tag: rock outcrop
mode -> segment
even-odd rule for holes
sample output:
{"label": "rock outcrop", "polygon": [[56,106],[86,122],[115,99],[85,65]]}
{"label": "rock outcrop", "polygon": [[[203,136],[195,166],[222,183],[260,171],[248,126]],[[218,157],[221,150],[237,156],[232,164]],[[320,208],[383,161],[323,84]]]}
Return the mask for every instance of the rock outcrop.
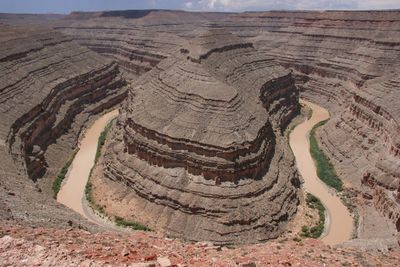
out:
{"label": "rock outcrop", "polygon": [[[341,178],[352,187],[373,195],[368,187],[361,187],[361,177],[366,172],[370,172],[379,187],[388,195],[393,195],[400,182],[400,140],[400,112],[398,101],[400,94],[400,77],[398,73],[400,54],[400,11],[371,12],[328,12],[273,12],[240,14],[224,24],[230,29],[254,42],[255,46],[272,57],[279,63],[294,70],[294,75],[304,97],[328,107],[333,117],[320,133],[320,143],[335,165]],[[386,215],[397,214],[399,206],[393,198],[387,198],[393,203],[389,205],[378,205],[376,208]],[[365,235],[392,235],[392,229],[388,232],[385,227],[381,228],[375,220],[367,222],[375,227]],[[371,210],[363,222],[369,221],[368,215],[375,213]],[[367,206],[358,208],[372,209]],[[240,29],[234,25],[241,25]]]}
{"label": "rock outcrop", "polygon": [[2,232],[0,239],[0,265],[13,265],[88,266],[131,266],[135,267],[154,266],[238,266],[242,267],[251,266],[263,267],[268,266],[378,266],[397,266],[400,255],[400,250],[378,251],[363,251],[346,248],[332,248],[315,239],[308,239],[299,243],[294,241],[276,240],[268,243],[230,248],[210,245],[207,241],[190,244],[174,239],[165,238],[161,235],[142,232],[138,231],[130,233],[108,232],[94,234],[84,231],[75,229],[63,230],[51,228],[31,228],[0,221],[0,228]]}
{"label": "rock outcrop", "polygon": [[[184,36],[210,20],[220,20],[228,16],[229,13],[187,12],[183,11],[154,10],[127,10],[123,11],[89,12],[73,12],[64,19],[70,23],[60,23],[55,25],[54,28],[73,38],[78,43],[118,62],[121,69],[127,73],[129,77],[134,79],[138,76],[150,70],[162,60],[170,55],[175,49],[181,45],[184,40]],[[183,36],[179,36],[182,32]]]}
{"label": "rock outcrop", "polygon": [[[150,227],[164,229],[168,234],[191,240],[207,240],[217,243],[254,243],[277,237],[297,210],[299,182],[292,155],[283,134],[287,124],[299,112],[298,95],[291,72],[273,63],[271,59],[257,52],[252,45],[222,30],[212,30],[201,33],[169,58],[162,61],[151,71],[145,74],[130,92],[128,98],[123,107],[104,159],[103,168],[104,178],[127,186],[127,199],[134,199],[136,213],[127,216],[148,223]],[[101,196],[97,201],[109,208],[110,204],[102,203]]]}
{"label": "rock outcrop", "polygon": [[[223,54],[253,49],[248,44],[263,52],[272,66],[279,64],[293,70],[292,76],[301,90],[301,95],[328,108],[333,118],[318,132],[319,142],[334,164],[339,175],[356,196],[351,201],[357,205],[360,216],[359,238],[389,238],[399,231],[399,150],[399,86],[400,32],[399,11],[369,12],[257,12],[237,14],[214,14],[167,11],[73,13],[69,16],[47,15],[20,15],[0,14],[2,23],[29,24],[40,24],[52,27],[68,37],[52,32],[49,40],[57,34],[57,39],[64,40],[53,53],[61,51],[60,61],[71,63],[63,68],[54,63],[47,68],[74,69],[66,79],[76,81],[91,71],[101,76],[106,72],[116,72],[115,61],[124,73],[135,81],[138,76],[149,71],[160,74],[168,72],[168,63],[174,69],[179,62],[201,65],[193,75],[211,84],[218,83],[236,90],[238,96],[242,95],[240,80],[245,79],[249,73],[263,67],[254,63],[232,70],[237,63],[226,59]],[[151,170],[153,179],[161,189],[169,182],[176,188],[181,179],[160,181],[165,173],[165,177],[184,177],[175,171],[178,167],[196,182],[196,192],[230,183],[239,188],[246,188],[240,184],[252,178],[238,179],[242,176],[229,163],[237,152],[238,169],[250,162],[251,170],[244,176],[267,174],[272,170],[264,167],[273,165],[275,156],[269,159],[270,164],[260,165],[262,154],[259,148],[247,146],[231,150],[213,146],[218,140],[204,144],[198,141],[210,135],[208,131],[194,137],[197,143],[189,142],[192,136],[187,129],[192,120],[184,122],[171,119],[171,125],[180,124],[165,129],[159,124],[141,126],[136,120],[128,121],[129,116],[121,116],[114,134],[115,138],[107,151],[105,172],[114,180],[142,167],[135,175]],[[43,207],[28,215],[18,207],[18,191],[25,192],[18,181],[23,179],[25,159],[33,176],[40,177],[46,164],[46,175],[54,175],[71,152],[83,127],[91,114],[98,112],[100,108],[88,113],[85,108],[98,106],[94,100],[78,113],[67,131],[60,128],[62,120],[68,125],[74,113],[56,118],[54,137],[49,137],[52,128],[43,124],[44,117],[38,121],[40,131],[48,139],[37,145],[38,138],[31,139],[29,131],[33,126],[30,122],[25,125],[14,124],[21,116],[39,104],[35,94],[25,88],[41,88],[31,84],[33,78],[28,76],[23,84],[27,98],[36,104],[18,98],[18,102],[7,101],[1,104],[8,113],[1,120],[0,137],[1,181],[0,200],[1,218],[17,217],[27,221],[41,220]],[[227,95],[211,95],[205,91],[203,96],[194,95],[189,89],[165,76],[161,80],[145,77],[168,93],[162,103],[181,103],[191,108],[179,111],[174,105],[175,112],[183,114],[188,110],[199,110],[198,114],[214,114],[224,110],[219,118],[234,118],[248,101],[236,102]],[[222,27],[246,39],[239,42],[242,48],[226,51],[207,49],[196,54],[188,46],[176,52],[183,42],[199,35],[196,30],[207,27]],[[185,202],[185,211],[192,209],[200,213],[199,204],[188,200],[184,190],[175,190],[173,196],[163,194],[161,200],[155,200],[160,194],[157,189],[147,209],[167,202],[169,206],[163,212],[172,216],[170,211]],[[2,43],[7,39],[31,40],[26,30],[14,28],[12,38],[5,24],[1,24]],[[134,106],[136,97],[154,103],[160,99],[143,99],[144,92],[132,90],[124,110],[127,115]],[[265,136],[275,135],[276,140],[273,146],[269,138],[262,145],[266,148],[274,148],[274,156],[279,143],[278,126],[271,124],[272,131],[266,127]],[[23,54],[13,56],[1,48],[5,56],[1,66],[23,61]],[[154,113],[154,109],[148,107],[140,109],[155,118],[169,118],[169,112]],[[168,132],[181,127],[183,136],[170,139],[156,133]],[[48,56],[34,50],[26,55],[40,55],[36,61],[45,62]],[[193,69],[189,68],[180,71],[191,86],[197,84],[185,74]],[[8,111],[13,105],[27,109],[15,115]],[[212,124],[213,116],[199,116],[199,120]],[[29,184],[29,195],[38,195],[37,188]],[[98,52],[111,60],[107,60],[75,43]],[[363,184],[363,175],[370,172],[369,182]],[[81,56],[67,54],[67,49],[80,52]],[[283,118],[265,120],[286,123]],[[203,160],[205,153],[217,156]],[[201,112],[206,104],[211,106],[207,112]],[[223,66],[228,65],[225,69],[217,68],[216,61]],[[53,112],[55,107],[50,105],[46,112]],[[61,110],[69,110],[68,105],[63,104]],[[21,68],[17,66],[13,69],[16,75]],[[5,84],[9,83],[9,75],[3,79]],[[114,174],[116,168],[121,168],[120,174]],[[258,98],[262,105],[267,98]],[[285,81],[283,73],[277,80]],[[266,114],[271,112],[266,102]],[[11,131],[11,125],[16,126],[16,132]],[[18,161],[9,156],[10,150]],[[41,203],[48,201],[41,195]],[[163,221],[161,225],[176,223]],[[42,73],[39,67],[35,77]],[[220,200],[216,197],[206,203]],[[211,218],[215,213],[205,212]],[[146,183],[140,190],[151,186]],[[146,198],[151,194],[144,189]],[[237,120],[243,122],[242,113]],[[147,208],[141,205],[138,212]],[[53,82],[50,78],[43,85]],[[43,99],[50,94],[42,93]],[[13,41],[20,46],[25,43]],[[256,114],[255,123],[260,123]],[[168,89],[171,84],[175,91]],[[224,101],[214,101],[222,97]],[[276,110],[283,109],[278,104]],[[176,201],[178,194],[182,200]],[[178,187],[188,188],[186,184]],[[130,199],[142,199],[136,196]],[[169,109],[163,106],[162,111]]]}
{"label": "rock outcrop", "polygon": [[[65,212],[51,200],[50,188],[56,174],[77,146],[79,136],[91,117],[120,103],[126,96],[126,83],[119,73],[118,64],[100,56],[86,48],[79,45],[67,37],[55,31],[38,27],[14,27],[3,25],[0,35],[0,110],[1,114],[0,127],[0,140],[1,158],[0,181],[1,187],[0,202],[5,203],[13,218],[24,217],[28,221],[33,220],[37,222],[36,216],[29,216],[30,212],[38,209],[37,214],[53,211],[54,215]],[[31,182],[43,178],[40,187]],[[65,222],[77,217],[70,212]],[[7,197],[8,189],[16,197]],[[46,217],[38,218],[38,221],[47,221]],[[47,193],[47,201],[41,202]],[[43,189],[45,194],[38,198]],[[39,205],[32,209],[26,207]],[[25,214],[18,215],[23,209]],[[53,218],[59,216],[47,216]]]}

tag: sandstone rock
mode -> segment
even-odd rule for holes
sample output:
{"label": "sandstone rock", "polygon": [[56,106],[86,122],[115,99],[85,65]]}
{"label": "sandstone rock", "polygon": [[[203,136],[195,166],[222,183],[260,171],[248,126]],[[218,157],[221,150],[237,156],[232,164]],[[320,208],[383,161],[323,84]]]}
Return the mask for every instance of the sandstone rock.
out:
{"label": "sandstone rock", "polygon": [[158,257],[157,259],[157,263],[162,267],[171,267],[172,265],[171,266],[171,261],[166,257]]}
{"label": "sandstone rock", "polygon": [[[60,206],[52,199],[51,186],[55,177],[76,147],[79,136],[91,117],[119,103],[126,95],[126,83],[119,73],[118,65],[114,62],[104,58],[84,47],[80,46],[69,38],[51,29],[32,26],[17,27],[2,24],[0,36],[0,111],[2,115],[0,121],[0,181],[15,189],[12,193],[18,192],[10,202],[6,191],[0,190],[0,202],[12,211],[14,218],[32,224],[47,224],[64,225],[68,219],[73,218],[77,221],[83,220],[71,211]],[[31,181],[37,181],[42,179],[40,187]],[[25,210],[35,211],[27,216]],[[88,223],[84,222],[87,228]]]}
{"label": "sandstone rock", "polygon": [[[351,263],[355,266],[361,266],[367,263],[371,265],[396,266],[400,255],[400,251],[392,247],[388,249],[381,248],[384,253],[373,250],[362,251],[358,249],[343,247],[339,249],[326,247],[320,240],[304,240],[301,246],[291,241],[281,242],[271,241],[267,243],[239,247],[232,249],[220,251],[207,251],[200,247],[195,247],[191,244],[176,240],[166,242],[163,235],[134,232],[130,234],[114,232],[103,232],[92,234],[79,230],[68,231],[52,228],[39,228],[23,227],[14,222],[0,221],[0,230],[8,234],[0,238],[0,265],[9,266],[31,265],[36,264],[43,266],[102,266],[106,265],[121,266],[161,266],[157,261],[144,262],[140,258],[151,250],[158,255],[166,255],[173,265],[180,266],[231,266],[237,262],[239,267],[243,264],[251,264],[250,266],[297,266],[323,266],[323,264],[334,266]],[[128,246],[137,253],[132,253],[127,257],[123,257],[118,253],[112,253],[120,251]],[[109,243],[111,248],[107,256],[101,249],[102,243]],[[155,250],[150,249],[156,243],[159,248]],[[364,240],[360,240],[360,244],[369,244]],[[133,245],[132,240],[141,240]],[[277,249],[278,244],[282,249]],[[69,244],[70,239],[73,243]]]}
{"label": "sandstone rock", "polygon": [[[399,125],[398,92],[400,79],[397,73],[399,53],[396,48],[399,43],[399,11],[369,12],[283,12],[261,12],[232,15],[220,15],[213,25],[225,27],[237,34],[248,39],[244,42],[253,42],[255,47],[268,55],[276,62],[294,70],[293,76],[303,96],[329,108],[333,117],[321,134],[321,145],[337,167],[343,178],[348,180],[355,186],[359,186],[359,181],[354,181],[366,171],[376,172],[374,178],[378,185],[389,190],[395,190],[399,182],[400,129]],[[138,19],[127,19],[115,21],[100,17],[95,20],[81,20],[66,27],[59,27],[62,31],[82,44],[111,58],[115,58],[130,72],[145,73],[161,60],[174,54],[173,49],[181,44],[183,40],[199,35],[195,28],[204,27],[201,23],[196,25],[176,21],[178,14],[173,12],[150,13]],[[142,25],[158,30],[156,35],[138,30]],[[172,32],[164,22],[170,16],[176,23]],[[178,52],[184,55],[189,55],[190,49],[184,47]],[[129,53],[134,53],[133,59],[129,59]],[[136,65],[129,71],[129,64]],[[388,231],[372,231],[381,234]]]}
{"label": "sandstone rock", "polygon": [[[360,205],[362,225],[360,235],[366,237],[381,237],[385,240],[400,230],[400,222],[397,218],[400,194],[395,195],[399,187],[399,114],[398,95],[399,81],[399,11],[372,12],[271,12],[213,15],[152,11],[138,18],[119,13],[107,16],[100,12],[94,14],[74,14],[69,18],[50,15],[17,15],[1,14],[0,51],[1,94],[0,147],[0,183],[9,187],[0,191],[0,211],[0,218],[14,218],[27,224],[61,226],[70,218],[78,225],[90,226],[76,215],[56,204],[50,197],[49,185],[77,143],[77,138],[92,115],[118,103],[126,94],[123,86],[112,87],[120,82],[119,68],[133,78],[158,67],[159,62],[178,53],[185,57],[195,52],[188,47],[179,52],[181,43],[200,34],[195,29],[204,27],[206,21],[218,16],[211,26],[225,26],[246,39],[241,44],[252,43],[257,50],[267,54],[274,64],[280,64],[293,69],[292,75],[303,96],[329,108],[333,119],[319,133],[320,144],[331,159],[341,177],[349,185],[362,192],[360,177],[367,171],[371,172],[370,187],[365,192],[372,192],[376,209],[382,213],[381,217]],[[179,186],[173,195],[163,194],[163,200],[147,207],[172,218],[170,209],[183,210],[211,217],[216,213],[222,213],[232,208],[229,201],[222,211],[211,208],[218,199],[207,202],[207,210],[200,210],[198,202],[189,200],[186,193],[193,189],[183,184],[184,192]],[[139,173],[154,168],[151,177],[156,185],[165,177],[177,177],[159,185],[149,200],[154,202],[161,189],[182,181],[182,174],[172,171],[164,173],[166,163],[160,160],[160,169],[142,164],[137,158],[134,163],[128,162],[134,154],[121,155],[108,161],[116,173],[121,166],[120,177],[142,165]],[[195,175],[192,182],[203,197],[205,189],[227,184],[218,177],[204,181]],[[39,193],[27,178],[27,170],[31,178],[44,177],[43,194]],[[139,184],[131,177],[139,190],[144,189],[146,197],[152,193],[152,184]],[[41,23],[47,27],[54,27],[65,35],[44,28],[26,27],[27,22],[31,24]],[[190,57],[192,63],[204,64],[211,59],[210,58]],[[74,95],[51,94],[61,87]],[[124,139],[123,130],[116,128],[117,143]],[[80,46],[76,42],[108,57],[110,61]],[[284,250],[296,251],[302,248],[285,244]],[[10,27],[2,22],[22,24],[25,27]],[[173,222],[178,228],[191,222]],[[274,261],[274,254],[266,257],[277,265],[282,261]],[[97,85],[95,76],[107,78]],[[161,208],[166,201],[171,208],[165,211]],[[199,108],[197,99],[191,99],[195,109]],[[213,50],[211,57],[226,51]],[[207,129],[199,129],[199,134],[208,135]],[[166,151],[176,153],[179,149],[171,149],[166,145]],[[89,89],[78,85],[87,84],[96,85]],[[6,192],[17,192],[16,196],[9,196]],[[41,133],[45,137],[42,144],[39,139]],[[387,219],[393,222],[390,228],[386,223]],[[125,120],[120,117],[121,129]],[[257,64],[252,64],[250,69],[256,69]],[[172,95],[182,101],[181,95]],[[216,192],[204,195],[206,199]],[[25,210],[34,211],[25,216]],[[258,251],[257,256],[263,255],[264,251]],[[238,113],[236,105],[231,110]],[[239,71],[233,77],[241,77]],[[291,256],[279,254],[281,258]],[[354,261],[345,259],[343,263]],[[129,96],[134,98],[136,91]],[[206,121],[212,116],[201,119]],[[178,206],[174,201],[179,198]]]}
{"label": "sandstone rock", "polygon": [[[397,72],[400,54],[396,48],[400,43],[399,33],[400,23],[397,19],[400,11],[374,12],[347,12],[330,12],[260,12],[237,15],[221,23],[236,32],[254,42],[255,47],[267,54],[283,65],[294,70],[294,76],[303,96],[328,108],[333,118],[319,132],[320,144],[335,166],[340,177],[351,187],[361,189],[359,178],[368,172],[371,176],[366,178],[369,184],[390,192],[397,189],[400,179],[399,137],[400,129],[400,110],[398,106],[400,78]],[[394,225],[389,229],[385,226],[381,227],[379,221],[385,220],[384,216],[398,212],[399,205],[387,205],[392,211],[381,210],[382,206],[376,208],[384,215],[377,221],[369,211],[364,214],[371,219],[364,220],[369,226],[362,229],[375,229],[364,234],[376,237],[389,237],[396,231]],[[359,205],[358,209],[369,209],[365,206]],[[385,28],[385,35],[381,32]],[[234,25],[244,26],[239,28]]]}
{"label": "sandstone rock", "polygon": [[156,68],[144,75],[131,91],[125,103],[105,156],[103,168],[104,177],[125,186],[130,193],[129,197],[139,204],[135,208],[135,220],[145,221],[153,228],[163,228],[170,235],[196,241],[208,240],[215,244],[250,243],[262,241],[276,237],[280,234],[296,210],[298,201],[297,193],[299,182],[290,151],[282,133],[290,120],[299,111],[298,96],[291,73],[256,51],[251,44],[222,30],[206,30],[183,46],[190,52],[182,55],[180,51],[159,63]]}
{"label": "sandstone rock", "polygon": [[154,263],[133,263],[128,266],[132,267],[156,267],[156,264]]}

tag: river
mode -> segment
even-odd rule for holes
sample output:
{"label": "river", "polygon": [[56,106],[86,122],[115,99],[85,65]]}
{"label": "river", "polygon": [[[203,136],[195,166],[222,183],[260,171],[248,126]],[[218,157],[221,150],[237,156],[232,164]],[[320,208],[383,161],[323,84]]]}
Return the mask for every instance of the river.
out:
{"label": "river", "polygon": [[85,188],[87,182],[92,168],[94,164],[98,141],[99,136],[109,122],[118,115],[118,110],[114,110],[103,115],[95,121],[93,125],[89,127],[85,133],[83,138],[80,142],[79,149],[68,172],[59,192],[57,196],[57,201],[77,212],[92,221],[94,221],[91,215],[86,212],[86,207],[84,206]]}
{"label": "river", "polygon": [[327,212],[326,225],[324,233],[321,239],[324,243],[331,245],[339,244],[348,240],[351,238],[353,227],[353,221],[349,212],[335,192],[322,182],[317,175],[315,165],[310,153],[309,134],[314,125],[329,118],[329,112],[325,109],[317,105],[301,99],[302,104],[306,105],[312,109],[312,115],[310,119],[296,126],[290,135],[290,145],[295,156],[298,170],[304,181],[303,188],[308,192],[319,198],[325,207]]}
{"label": "river", "polygon": [[[351,215],[338,196],[321,181],[317,176],[315,166],[309,150],[309,133],[313,126],[319,122],[329,118],[329,112],[323,108],[310,102],[302,100],[301,102],[311,108],[313,112],[311,118],[295,127],[290,136],[290,144],[297,162],[297,167],[304,180],[304,189],[319,198],[325,207],[327,212],[327,218],[326,228],[321,241],[331,245],[341,243],[350,239],[353,227],[353,221]],[[90,220],[98,224],[103,224],[100,219],[92,213],[88,212],[83,200],[85,196],[85,187],[94,163],[98,139],[108,122],[118,115],[118,109],[102,115],[86,132],[80,143],[80,149],[76,155],[59,192],[57,198],[59,202],[74,210]]]}

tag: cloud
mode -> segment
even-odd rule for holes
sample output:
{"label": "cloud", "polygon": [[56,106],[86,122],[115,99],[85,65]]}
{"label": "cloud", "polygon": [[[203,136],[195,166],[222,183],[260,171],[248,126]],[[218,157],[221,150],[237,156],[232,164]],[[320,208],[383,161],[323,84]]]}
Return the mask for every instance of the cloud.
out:
{"label": "cloud", "polygon": [[193,7],[193,3],[191,2],[187,2],[186,1],[185,6],[187,9],[191,9]]}
{"label": "cloud", "polygon": [[354,10],[355,9],[375,9],[400,8],[400,0],[194,0],[186,3],[184,8],[194,10],[223,11],[232,11],[275,10],[279,9],[300,10],[307,10],[346,9]]}
{"label": "cloud", "polygon": [[400,9],[400,0],[382,0],[376,1],[378,0],[364,0],[362,1],[358,1],[358,8],[361,9]]}

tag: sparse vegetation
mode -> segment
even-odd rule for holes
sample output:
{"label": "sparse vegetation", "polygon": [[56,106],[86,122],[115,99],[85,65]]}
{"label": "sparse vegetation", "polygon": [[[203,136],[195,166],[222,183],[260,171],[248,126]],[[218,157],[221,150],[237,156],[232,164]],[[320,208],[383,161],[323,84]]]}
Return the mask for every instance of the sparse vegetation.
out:
{"label": "sparse vegetation", "polygon": [[90,180],[89,179],[85,187],[85,196],[87,200],[88,201],[90,206],[94,209],[98,211],[102,214],[106,213],[105,212],[104,207],[95,203],[92,196],[92,192],[93,186]]}
{"label": "sparse vegetation", "polygon": [[349,201],[345,194],[340,197],[342,202],[348,209],[352,215],[353,219],[353,229],[352,238],[357,238],[358,233],[359,219],[359,214],[356,206]]}
{"label": "sparse vegetation", "polygon": [[95,162],[96,164],[101,155],[101,151],[106,139],[108,133],[114,120],[114,119],[109,122],[101,133],[99,137],[97,147],[95,159]]}
{"label": "sparse vegetation", "polygon": [[[104,212],[104,207],[103,207],[99,205],[94,202],[92,194],[93,186],[90,180],[95,165],[94,165],[91,170],[89,176],[89,178],[86,184],[85,189],[85,196],[91,207],[96,210],[103,214]],[[114,120],[111,120],[106,126],[102,132],[101,133],[98,139],[97,148],[95,158],[95,164],[96,164],[101,155],[101,151],[103,147],[108,133]]]}
{"label": "sparse vegetation", "polygon": [[302,240],[302,239],[298,237],[294,237],[293,240],[293,241],[297,242],[301,242]]}
{"label": "sparse vegetation", "polygon": [[[93,185],[90,179],[95,165],[94,165],[90,171],[89,178],[86,184],[85,189],[85,196],[90,205],[93,209],[106,216],[105,211],[105,207],[97,204],[94,200],[92,195],[93,191]],[[146,226],[141,224],[137,222],[126,221],[124,218],[116,216],[114,217],[114,221],[117,226],[127,227],[135,230],[148,231],[152,230]],[[95,164],[96,164],[101,156],[101,152],[104,145],[109,131],[114,120],[111,120],[106,126],[99,136],[95,158]]]}
{"label": "sparse vegetation", "polygon": [[319,216],[319,220],[317,225],[312,227],[304,226],[302,227],[301,236],[304,237],[312,238],[316,238],[320,237],[324,230],[325,220],[325,208],[319,199],[313,195],[307,192],[307,196],[306,200],[307,206],[313,209],[317,209],[318,211]]}
{"label": "sparse vegetation", "polygon": [[52,186],[53,192],[53,198],[56,199],[59,191],[60,191],[62,182],[64,180],[69,168],[73,161],[77,152],[76,150],[64,165],[56,177],[54,181]]}
{"label": "sparse vegetation", "polygon": [[310,120],[312,116],[313,112],[313,110],[311,108],[307,107],[305,108],[307,108],[306,113],[307,111],[307,120]]}
{"label": "sparse vegetation", "polygon": [[115,216],[114,222],[115,220],[116,225],[120,226],[127,227],[131,228],[135,230],[147,231],[151,231],[151,229],[146,226],[141,224],[137,222],[126,221],[125,219],[121,217]]}
{"label": "sparse vegetation", "polygon": [[311,131],[310,136],[310,152],[315,162],[318,177],[326,184],[331,187],[336,189],[338,191],[342,191],[343,187],[343,183],[342,182],[337,175],[333,166],[329,159],[319,147],[315,134],[316,129],[324,124],[328,121],[326,120],[315,125]]}

